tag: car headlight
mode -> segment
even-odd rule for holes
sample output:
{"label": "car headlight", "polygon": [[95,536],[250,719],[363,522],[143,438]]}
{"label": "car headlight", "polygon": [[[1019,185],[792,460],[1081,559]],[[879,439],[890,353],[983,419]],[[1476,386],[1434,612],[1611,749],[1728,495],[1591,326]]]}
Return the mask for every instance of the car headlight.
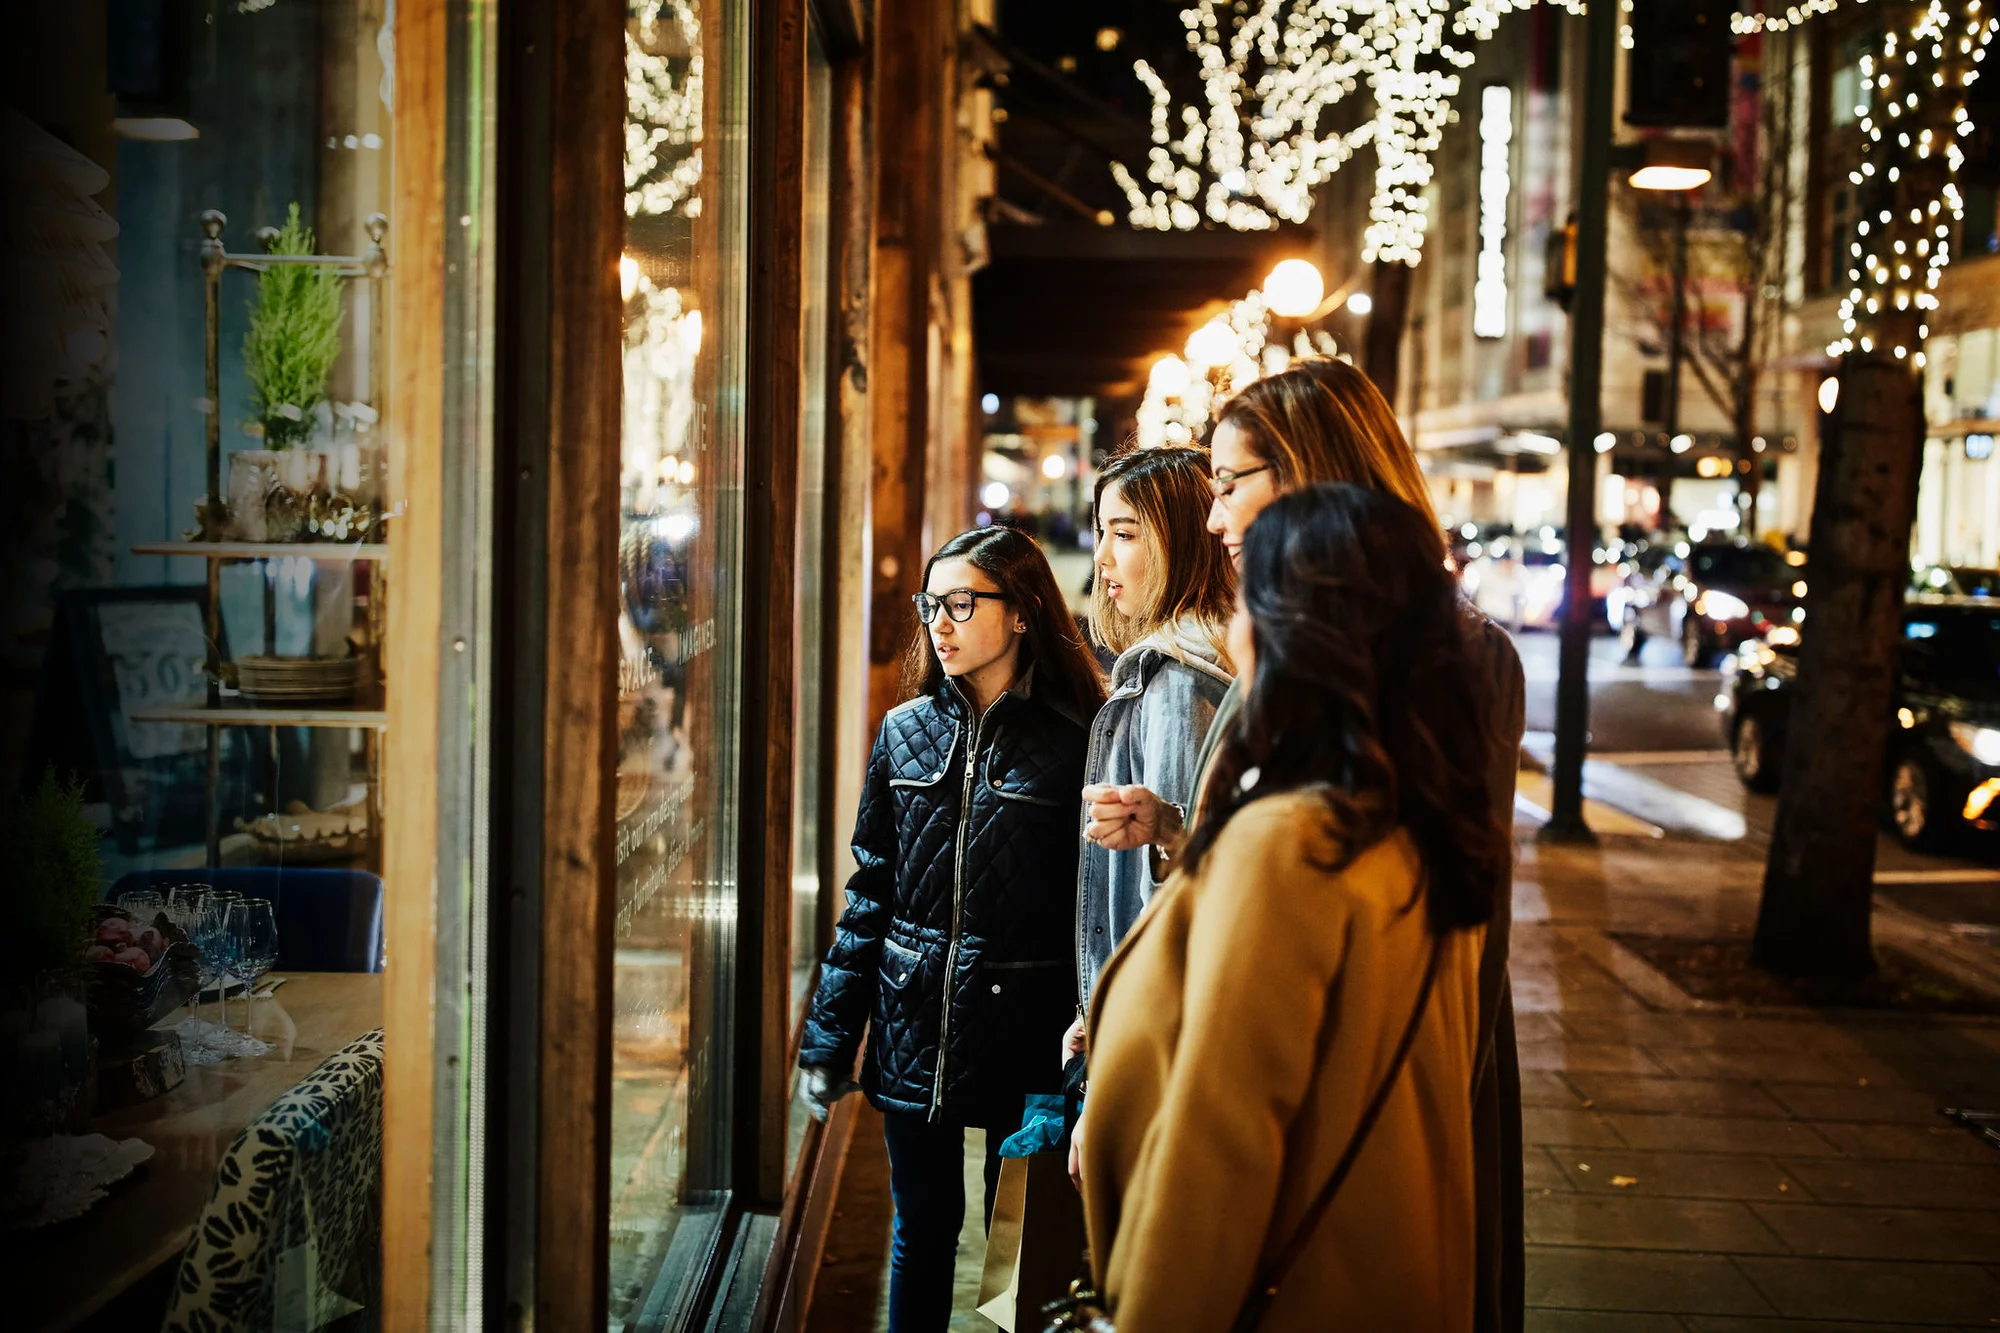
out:
{"label": "car headlight", "polygon": [[1956,744],[1981,764],[1991,766],[2000,766],[2000,729],[1982,727],[1967,723],[1952,723],[1949,727],[1949,733]]}
{"label": "car headlight", "polygon": [[1696,609],[1698,614],[1712,619],[1727,620],[1746,617],[1751,609],[1743,600],[1725,592],[1709,590],[1697,598]]}

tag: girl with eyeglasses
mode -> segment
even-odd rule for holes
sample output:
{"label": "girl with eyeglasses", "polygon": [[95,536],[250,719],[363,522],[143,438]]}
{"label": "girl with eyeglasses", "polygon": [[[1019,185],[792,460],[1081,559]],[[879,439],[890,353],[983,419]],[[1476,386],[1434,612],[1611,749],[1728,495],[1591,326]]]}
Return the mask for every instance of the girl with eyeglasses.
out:
{"label": "girl with eyeglasses", "polygon": [[872,753],[852,844],[857,866],[807,1020],[799,1058],[808,1104],[822,1120],[841,1095],[859,1089],[883,1115],[894,1208],[889,1311],[891,1333],[934,1333],[949,1324],[958,1237],[964,1220],[963,1139],[967,1126],[986,1129],[986,1217],[990,1223],[1001,1141],[1021,1125],[1024,1095],[1060,1089],[1059,1041],[1075,1010],[1076,798],[1084,776],[1086,724],[1103,701],[1103,686],[1040,548],[1018,530],[995,526],[954,536],[930,559],[915,604],[922,628],[905,663],[906,702],[886,715]]}

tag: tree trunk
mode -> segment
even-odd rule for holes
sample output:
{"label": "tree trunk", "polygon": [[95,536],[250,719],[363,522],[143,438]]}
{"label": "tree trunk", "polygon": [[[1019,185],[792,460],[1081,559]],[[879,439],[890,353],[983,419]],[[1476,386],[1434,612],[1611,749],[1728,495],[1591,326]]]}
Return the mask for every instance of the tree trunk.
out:
{"label": "tree trunk", "polygon": [[1410,267],[1401,261],[1378,261],[1372,265],[1371,290],[1372,309],[1368,319],[1363,351],[1363,368],[1394,411],[1398,410],[1401,341],[1405,327],[1412,274]]}
{"label": "tree trunk", "polygon": [[1776,819],[1755,939],[1758,964],[1787,975],[1854,979],[1872,972],[1871,922],[1873,873],[1884,773],[1923,429],[1919,379],[1909,360],[1878,352],[1848,354],[1841,367],[1839,400],[1824,432],[1811,528],[1809,578],[1811,592]]}

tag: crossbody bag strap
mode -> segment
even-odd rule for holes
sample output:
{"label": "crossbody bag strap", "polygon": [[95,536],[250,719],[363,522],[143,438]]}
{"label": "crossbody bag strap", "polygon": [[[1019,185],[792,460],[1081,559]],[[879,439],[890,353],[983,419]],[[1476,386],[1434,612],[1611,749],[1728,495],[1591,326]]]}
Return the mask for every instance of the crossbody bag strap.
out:
{"label": "crossbody bag strap", "polygon": [[1416,1003],[1381,1082],[1363,1112],[1353,1134],[1323,1188],[1305,1212],[1289,1240],[1260,1277],[1232,1326],[1232,1333],[1254,1333],[1287,1275],[1302,1255],[1363,1148],[1406,1063],[1426,1010],[1442,958],[1443,935],[1435,935]]}

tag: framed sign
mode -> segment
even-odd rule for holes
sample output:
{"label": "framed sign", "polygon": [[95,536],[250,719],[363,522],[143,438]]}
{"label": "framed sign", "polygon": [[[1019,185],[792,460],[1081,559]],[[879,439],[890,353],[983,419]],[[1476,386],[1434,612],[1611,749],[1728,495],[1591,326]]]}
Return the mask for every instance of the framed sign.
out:
{"label": "framed sign", "polygon": [[107,803],[121,850],[135,850],[141,837],[151,835],[156,845],[202,840],[207,732],[203,725],[140,721],[140,711],[178,704],[198,706],[206,699],[206,589],[200,585],[163,585],[65,591],[59,594],[54,629],[38,693],[34,742],[30,745],[24,783],[33,784],[46,766],[83,778],[88,799]]}

